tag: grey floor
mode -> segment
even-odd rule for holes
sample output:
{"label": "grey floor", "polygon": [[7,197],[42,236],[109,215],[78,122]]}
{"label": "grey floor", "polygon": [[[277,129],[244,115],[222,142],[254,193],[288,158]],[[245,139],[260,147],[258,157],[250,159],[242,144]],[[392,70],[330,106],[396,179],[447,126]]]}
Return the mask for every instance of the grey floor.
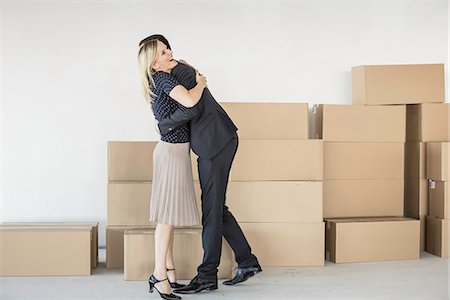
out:
{"label": "grey floor", "polygon": [[[324,267],[264,268],[264,271],[240,286],[227,287],[220,284],[219,290],[201,294],[185,296],[182,299],[316,299],[374,299],[422,299],[426,300],[443,299],[450,299],[449,288],[449,259],[445,259],[423,252],[420,260],[370,263],[338,264],[327,262]],[[92,276],[42,277],[0,277],[0,299],[11,299],[15,300],[24,299],[42,300],[67,299],[73,300],[78,299],[116,300],[135,299],[160,299],[156,293],[148,294],[146,282],[124,281],[122,270],[113,270],[104,268],[104,263],[101,263]],[[100,250],[100,260],[104,261],[105,252]]]}

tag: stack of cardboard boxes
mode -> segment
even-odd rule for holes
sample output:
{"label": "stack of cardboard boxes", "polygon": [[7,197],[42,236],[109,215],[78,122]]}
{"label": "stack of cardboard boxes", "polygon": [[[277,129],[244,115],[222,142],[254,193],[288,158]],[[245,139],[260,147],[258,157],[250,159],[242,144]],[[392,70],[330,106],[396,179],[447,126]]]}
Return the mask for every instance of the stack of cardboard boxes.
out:
{"label": "stack of cardboard boxes", "polygon": [[[406,135],[406,104],[430,102],[443,102],[444,96],[443,65],[403,65],[361,66],[352,68],[353,105],[345,108],[328,106],[320,107],[323,125],[322,132],[324,140],[324,213],[326,218],[340,218],[327,220],[327,255],[333,262],[351,262],[418,258],[420,251],[420,220],[402,217],[404,205],[407,216],[418,218],[425,210],[426,205],[419,203],[420,188],[426,189],[426,182],[420,173],[421,166],[420,159],[424,157],[422,144],[406,144],[406,160],[404,169],[404,146]],[[343,185],[342,179],[357,179],[357,181]],[[343,202],[347,206],[338,206]],[[409,161],[417,162],[414,166]],[[352,145],[349,142],[360,142]]]}
{"label": "stack of cardboard boxes", "polygon": [[427,143],[432,142],[441,142],[450,141],[449,130],[449,121],[450,105],[442,103],[407,104],[407,141],[405,149],[405,216],[421,219],[421,251],[425,250],[426,232],[426,217],[429,213],[429,195],[435,194],[432,187],[429,192],[427,176],[426,173],[428,161],[427,156]]}
{"label": "stack of cardboard boxes", "polygon": [[[124,268],[124,279],[129,280],[146,280],[152,272],[154,267],[154,235],[156,224],[149,222],[149,216],[153,167],[153,150],[158,142],[108,142],[108,191],[106,241],[106,264],[108,268]],[[196,274],[196,267],[202,262],[201,233],[201,225],[196,226],[175,228],[174,239],[174,260],[176,264],[177,275],[178,279],[192,279]],[[219,268],[219,278],[231,278],[232,259],[231,250],[227,243],[223,243],[222,258]],[[197,203],[200,207],[200,194],[197,182],[196,185]]]}
{"label": "stack of cardboard boxes", "polygon": [[154,224],[149,223],[149,212],[151,191],[153,151],[157,142],[113,142],[108,142],[108,176],[107,199],[106,254],[106,268],[124,268],[124,232],[128,229],[140,228],[143,229],[154,229]]}
{"label": "stack of cardboard boxes", "polygon": [[240,141],[230,175],[227,194],[227,204],[239,223],[262,266],[322,266],[324,262],[323,252],[324,246],[324,234],[322,190],[323,166],[322,151],[322,142],[318,140],[308,140],[308,104],[282,103],[222,103],[223,107],[239,129],[238,133]]}
{"label": "stack of cardboard boxes", "polygon": [[419,227],[418,221],[403,218],[404,147],[406,119],[405,106],[319,105],[314,112],[315,136],[324,140],[324,216],[326,220],[326,258],[336,263],[374,261],[418,258],[419,253],[418,246]]}
{"label": "stack of cardboard boxes", "polygon": [[[435,255],[443,257],[450,257],[450,198],[449,194],[450,168],[450,128],[449,124],[450,114],[450,105],[446,104],[444,109],[440,110],[440,116],[444,118],[445,130],[441,130],[442,135],[440,139],[447,139],[447,142],[427,142],[427,169],[426,173],[429,180],[429,199],[428,214],[426,218],[426,251]],[[436,122],[442,121],[442,119],[437,118]]]}

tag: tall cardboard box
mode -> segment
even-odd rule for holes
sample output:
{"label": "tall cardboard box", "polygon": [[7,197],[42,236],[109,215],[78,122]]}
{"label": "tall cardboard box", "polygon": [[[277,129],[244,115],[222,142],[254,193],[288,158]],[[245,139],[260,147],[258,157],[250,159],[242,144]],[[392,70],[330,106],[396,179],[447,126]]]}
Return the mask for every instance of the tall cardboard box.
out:
{"label": "tall cardboard box", "polygon": [[0,227],[0,276],[50,276],[73,275],[91,275],[91,270],[92,228],[88,226],[69,227],[65,226],[60,227],[52,226],[20,226],[14,227],[10,226]]}
{"label": "tall cardboard box", "polygon": [[403,206],[403,188],[404,184],[403,179],[373,179],[363,180],[344,179],[340,180],[323,180],[323,194],[324,218],[370,217],[383,216],[403,216],[404,211]]}
{"label": "tall cardboard box", "polygon": [[429,211],[428,215],[431,217],[443,219],[450,219],[450,191],[449,184],[450,186],[450,181],[431,181],[429,188]]}
{"label": "tall cardboard box", "polygon": [[407,141],[430,142],[437,142],[450,141],[450,103],[426,103],[428,104],[407,105],[407,137],[406,135]]}
{"label": "tall cardboard box", "polygon": [[396,106],[372,106],[350,105],[320,105],[315,107],[312,114],[313,118],[314,128],[313,136],[328,142],[397,142],[401,143],[405,142],[406,118],[406,107],[402,105]]}
{"label": "tall cardboard box", "polygon": [[259,263],[263,266],[282,266],[286,267],[303,266],[324,266],[324,257],[323,253],[324,245],[324,222],[318,222],[316,223],[239,223],[248,241],[252,248],[252,252],[258,257]]}
{"label": "tall cardboard box", "polygon": [[427,232],[426,237],[426,251],[435,255],[442,257],[450,257],[450,219],[443,219],[435,218],[427,216],[426,223],[426,228]]}
{"label": "tall cardboard box", "polygon": [[445,101],[444,64],[416,64],[414,65],[365,65],[352,67],[352,103],[366,105],[401,104],[430,103],[436,102],[441,103]]}
{"label": "tall cardboard box", "polygon": [[153,151],[157,144],[157,142],[132,142],[110,141],[108,143],[108,182],[117,181],[152,181],[153,169]]}
{"label": "tall cardboard box", "polygon": [[337,263],[364,262],[378,261],[397,260],[418,259],[420,252],[420,221],[412,219],[404,218],[370,218],[326,219],[326,255],[328,260]]}
{"label": "tall cardboard box", "polygon": [[404,206],[405,216],[413,218],[418,218],[422,215],[428,214],[428,180],[420,178],[413,178],[407,177],[405,178],[404,193]]}
{"label": "tall cardboard box", "polygon": [[233,121],[238,128],[239,137],[241,140],[248,139],[295,139],[304,140],[308,139],[308,103],[268,103],[228,102],[223,102],[221,105]]}
{"label": "tall cardboard box", "polygon": [[446,181],[450,180],[450,142],[427,142],[427,178],[438,181]]}
{"label": "tall cardboard box", "polygon": [[426,250],[426,220],[427,216],[425,215],[423,215],[419,217],[420,223],[420,250],[421,252]]}
{"label": "tall cardboard box", "polygon": [[[154,269],[154,230],[144,230],[126,230],[124,236],[124,280],[147,280]],[[202,241],[202,228],[192,228],[190,229],[175,229],[174,234],[174,256],[177,278],[181,280],[190,280],[197,275],[197,267],[201,264],[203,256]],[[227,279],[231,278],[232,254],[231,249],[227,242],[223,239],[220,265],[218,269],[218,279]]]}

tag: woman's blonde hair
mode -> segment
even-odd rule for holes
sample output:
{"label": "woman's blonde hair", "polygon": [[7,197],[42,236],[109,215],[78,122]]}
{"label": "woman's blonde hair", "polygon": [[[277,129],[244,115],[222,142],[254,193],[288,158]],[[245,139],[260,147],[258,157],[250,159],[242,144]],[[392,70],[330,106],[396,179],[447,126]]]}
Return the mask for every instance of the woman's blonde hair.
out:
{"label": "woman's blonde hair", "polygon": [[151,89],[155,85],[152,77],[156,72],[152,68],[156,60],[157,56],[157,39],[154,39],[143,42],[139,47],[137,58],[138,60],[139,70],[141,78],[141,83],[143,91],[144,98],[150,103],[152,102],[155,96]]}

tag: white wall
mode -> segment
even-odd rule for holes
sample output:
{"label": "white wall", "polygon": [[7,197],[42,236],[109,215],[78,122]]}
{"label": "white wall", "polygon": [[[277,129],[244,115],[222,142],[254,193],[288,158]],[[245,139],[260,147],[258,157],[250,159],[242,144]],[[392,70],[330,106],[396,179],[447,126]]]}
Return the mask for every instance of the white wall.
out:
{"label": "white wall", "polygon": [[141,96],[135,57],[139,40],[152,33],[163,33],[171,42],[176,58],[183,58],[195,65],[207,76],[210,89],[219,101],[259,101],[270,102],[351,103],[350,67],[363,64],[445,63],[448,79],[448,1],[359,1],[331,1],[237,2],[233,1],[209,2],[136,2],[132,3],[99,1],[95,3],[55,1],[51,2],[1,2],[1,221],[84,221],[97,220],[101,222],[100,244],[105,245],[104,228],[106,220],[107,140],[157,140],[152,114]]}

